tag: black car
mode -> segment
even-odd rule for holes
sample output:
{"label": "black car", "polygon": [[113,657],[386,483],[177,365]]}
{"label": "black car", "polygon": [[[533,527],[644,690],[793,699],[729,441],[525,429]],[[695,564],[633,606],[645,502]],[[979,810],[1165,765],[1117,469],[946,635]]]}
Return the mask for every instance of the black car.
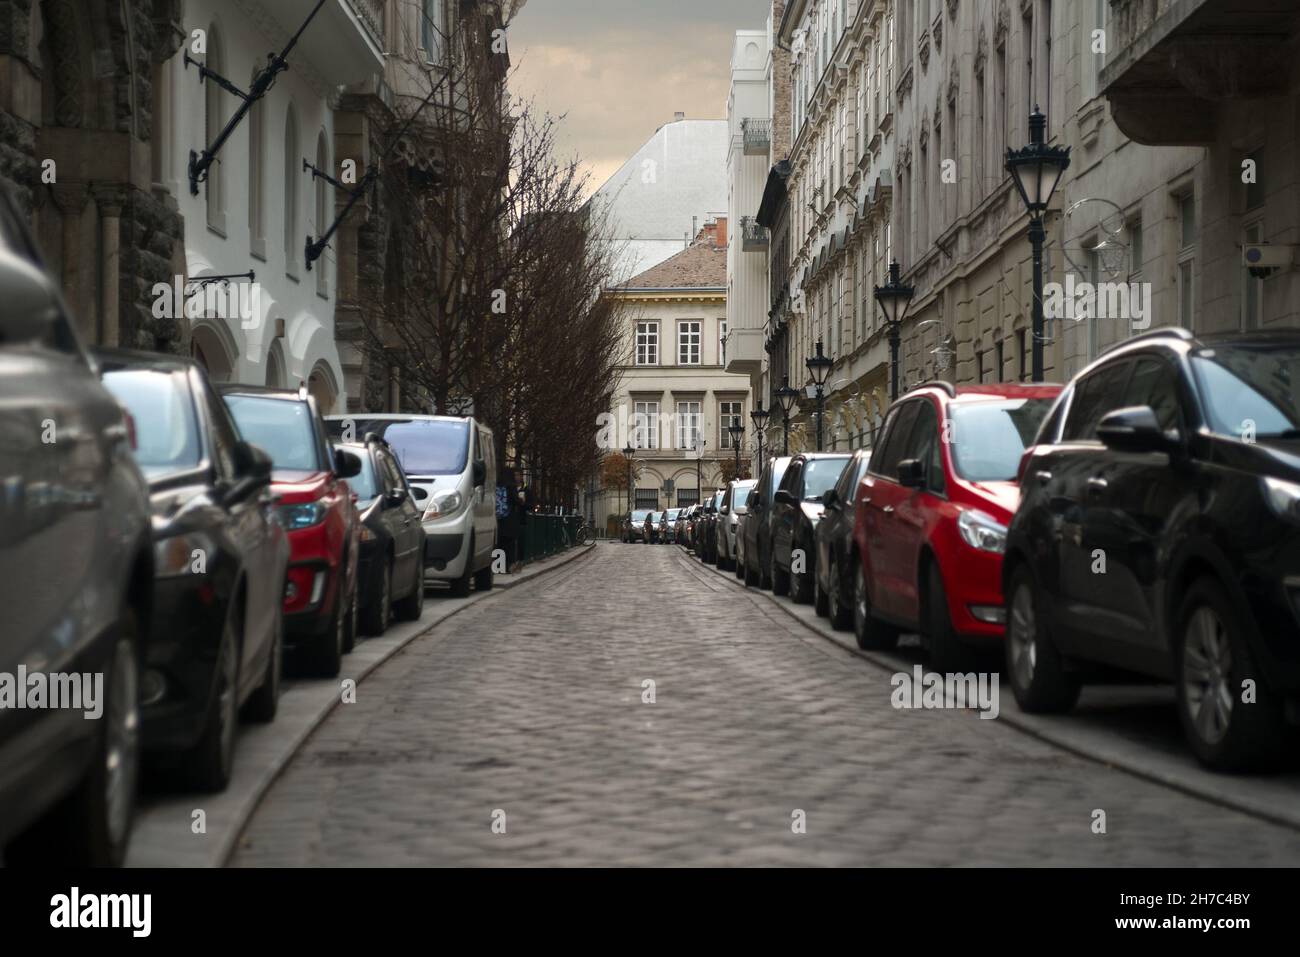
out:
{"label": "black car", "polygon": [[361,471],[350,480],[362,521],[358,571],[357,600],[360,606],[360,628],[368,635],[380,635],[385,631],[394,613],[399,620],[417,620],[423,611],[425,534],[415,491],[411,488],[393,452],[382,438],[370,433],[363,443],[335,443],[336,447],[353,452],[361,460]]}
{"label": "black car", "polygon": [[719,512],[726,488],[718,490],[705,501],[701,509],[694,539],[696,556],[708,564],[716,564],[716,526]]}
{"label": "black car", "polygon": [[1205,765],[1224,770],[1266,766],[1284,753],[1300,701],[1300,333],[1293,331],[1196,337],[1184,329],[1166,329],[1136,337],[1105,354],[1076,377],[1058,400],[1021,465],[1022,500],[1009,528],[1003,571],[1008,604],[1007,669],[1017,701],[1029,712],[1065,711],[1074,705],[1082,683],[1103,665],[1175,682],[1180,720],[1191,748]]}
{"label": "black car", "polygon": [[4,189],[0,192],[0,485],[0,675],[14,676],[20,667],[47,675],[82,676],[77,688],[100,686],[94,700],[59,708],[0,707],[0,844],[5,864],[105,866],[120,864],[126,855],[134,813],[138,760],[138,663],[150,630],[153,554],[147,485],[132,454],[130,418],[103,386],[53,279],[46,273],[21,215]]}
{"label": "black car", "polygon": [[135,454],[150,490],[154,547],[153,630],[143,659],[140,686],[143,744],[166,764],[177,766],[196,788],[219,791],[229,782],[239,707],[253,720],[269,723],[277,713],[283,642],[282,599],[289,546],[270,491],[271,459],[261,449],[246,442],[201,368],[192,360],[155,354],[108,351],[98,353],[102,380],[134,420],[137,446]]}
{"label": "black car", "polygon": [[770,517],[773,497],[791,460],[788,456],[769,458],[763,465],[756,484],[749,496],[746,519],[742,526],[744,562],[744,585],[771,589],[770,567],[771,556]]}
{"label": "black car", "polygon": [[870,449],[861,449],[854,453],[835,486],[822,496],[823,515],[815,530],[816,559],[814,589],[814,603],[817,614],[828,617],[835,628],[847,631],[853,624],[852,592],[854,567],[852,555],[855,514],[858,497],[870,458]]}
{"label": "black car", "polygon": [[795,602],[808,603],[813,600],[815,573],[815,530],[822,516],[822,496],[836,484],[850,459],[849,454],[820,452],[796,455],[786,470],[774,495],[769,520],[771,528],[770,573],[773,591],[779,595],[789,591]]}

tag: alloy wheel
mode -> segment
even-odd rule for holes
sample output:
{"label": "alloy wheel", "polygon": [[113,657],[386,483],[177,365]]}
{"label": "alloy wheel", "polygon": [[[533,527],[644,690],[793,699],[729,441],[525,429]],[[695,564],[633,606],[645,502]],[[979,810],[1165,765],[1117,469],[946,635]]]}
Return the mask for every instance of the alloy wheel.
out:
{"label": "alloy wheel", "polygon": [[138,675],[134,651],[130,641],[119,641],[115,650],[112,674],[112,693],[108,708],[107,745],[105,749],[106,773],[105,777],[107,820],[110,841],[114,846],[125,840],[131,821],[134,788],[139,750]]}
{"label": "alloy wheel", "polygon": [[1184,644],[1182,676],[1186,706],[1197,732],[1206,744],[1217,744],[1227,734],[1232,718],[1233,698],[1230,684],[1232,661],[1229,639],[1222,621],[1213,609],[1204,605],[1195,611],[1188,621]]}
{"label": "alloy wheel", "polygon": [[1021,688],[1028,688],[1032,683],[1037,662],[1036,621],[1031,590],[1026,584],[1017,589],[1012,602],[1008,632],[1012,668],[1015,680]]}

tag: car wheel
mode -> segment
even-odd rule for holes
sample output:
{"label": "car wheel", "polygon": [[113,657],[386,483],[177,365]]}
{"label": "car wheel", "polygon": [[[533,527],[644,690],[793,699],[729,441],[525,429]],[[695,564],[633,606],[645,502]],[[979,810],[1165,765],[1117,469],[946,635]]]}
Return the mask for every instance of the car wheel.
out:
{"label": "car wheel", "polygon": [[280,694],[283,653],[283,616],[282,609],[278,602],[272,629],[271,648],[263,681],[249,699],[244,708],[244,715],[248,720],[263,724],[273,722],[278,710],[278,699]]}
{"label": "car wheel", "polygon": [[829,597],[826,590],[821,587],[819,576],[815,572],[812,577],[813,579],[813,601],[815,613],[821,617],[827,617],[829,613]]}
{"label": "car wheel", "polygon": [[928,643],[931,668],[942,673],[963,673],[978,669],[979,664],[974,649],[962,642],[952,624],[946,592],[938,563],[932,559],[927,573],[925,592],[925,630]]}
{"label": "car wheel", "polygon": [[1039,591],[1032,572],[1028,566],[1020,565],[1010,578],[1006,646],[1006,668],[1017,703],[1024,711],[1032,713],[1055,713],[1069,711],[1077,701],[1081,686],[1079,679],[1064,669],[1064,661],[1051,639],[1039,610],[1042,604]]}
{"label": "car wheel", "polygon": [[845,601],[842,585],[841,573],[836,559],[832,556],[827,576],[828,584],[826,597],[827,603],[827,615],[833,628],[840,630],[847,630],[853,626],[853,609],[851,604]]}
{"label": "car wheel", "polygon": [[[793,599],[796,603],[805,604],[811,603],[814,599],[814,590],[815,568],[811,571],[807,568],[808,558],[808,550],[803,548],[804,558],[804,571],[796,573],[791,570],[790,577],[790,592]],[[795,542],[792,546],[792,570],[794,552],[802,547]]]}
{"label": "car wheel", "polygon": [[238,676],[241,641],[239,623],[243,616],[242,607],[237,600],[231,604],[218,649],[213,686],[205,727],[198,743],[182,757],[185,776],[196,789],[208,792],[222,791],[229,782],[233,761],[234,742],[237,722]]}
{"label": "car wheel", "polygon": [[788,595],[790,591],[790,574],[781,569],[777,562],[774,549],[770,558],[769,577],[773,594],[780,596]]}
{"label": "car wheel", "polygon": [[486,566],[474,574],[474,587],[476,591],[483,592],[488,592],[492,590],[494,579],[494,572],[491,563]]}
{"label": "car wheel", "polygon": [[898,629],[873,617],[864,571],[860,561],[855,561],[855,570],[853,620],[856,642],[861,650],[888,650],[896,647],[899,635]]}
{"label": "car wheel", "polygon": [[391,622],[392,600],[391,590],[392,576],[392,563],[389,558],[381,563],[379,586],[365,608],[361,621],[361,627],[365,634],[372,636],[383,635]]}
{"label": "car wheel", "polygon": [[[1176,619],[1178,628],[1175,641],[1177,694],[1180,717],[1188,743],[1199,760],[1213,770],[1230,771],[1265,769],[1275,766],[1283,754],[1287,736],[1283,699],[1270,691],[1254,663],[1241,620],[1224,589],[1209,577],[1197,580],[1188,591]],[[1254,699],[1248,702],[1243,699],[1247,680],[1254,683]]]}
{"label": "car wheel", "polygon": [[397,618],[404,621],[416,621],[422,616],[425,599],[425,591],[422,565],[417,562],[413,587],[410,594],[396,602],[394,606],[394,611]]}
{"label": "car wheel", "polygon": [[770,562],[765,564],[762,560],[760,548],[759,552],[758,569],[758,584],[760,589],[767,590],[771,590],[773,586],[770,569]]}
{"label": "car wheel", "polygon": [[344,597],[341,593],[336,600],[336,609],[326,630],[314,639],[311,656],[311,669],[317,676],[330,678],[335,677],[340,673],[346,640],[347,622],[352,610],[344,606]]}
{"label": "car wheel", "polygon": [[743,565],[742,575],[743,583],[746,588],[755,587],[759,586],[760,577],[759,573],[751,566],[747,557]]}

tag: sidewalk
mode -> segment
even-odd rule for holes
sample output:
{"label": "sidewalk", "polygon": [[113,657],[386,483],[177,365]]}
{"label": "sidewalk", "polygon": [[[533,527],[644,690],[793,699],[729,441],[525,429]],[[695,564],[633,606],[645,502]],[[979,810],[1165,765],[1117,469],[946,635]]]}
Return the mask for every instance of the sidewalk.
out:
{"label": "sidewalk", "polygon": [[[275,722],[268,725],[241,724],[236,742],[234,771],[229,787],[221,794],[175,793],[142,793],[127,862],[128,867],[211,867],[223,865],[233,851],[236,840],[264,793],[323,719],[341,702],[342,681],[355,680],[357,696],[365,694],[364,678],[414,640],[425,635],[467,607],[594,553],[595,546],[571,549],[556,556],[527,564],[514,574],[496,576],[493,591],[456,599],[443,592],[430,592],[420,621],[393,624],[382,637],[359,640],[354,651],[343,659],[343,671],[337,679],[293,679],[286,681]],[[207,833],[194,833],[195,811],[203,811]]]}

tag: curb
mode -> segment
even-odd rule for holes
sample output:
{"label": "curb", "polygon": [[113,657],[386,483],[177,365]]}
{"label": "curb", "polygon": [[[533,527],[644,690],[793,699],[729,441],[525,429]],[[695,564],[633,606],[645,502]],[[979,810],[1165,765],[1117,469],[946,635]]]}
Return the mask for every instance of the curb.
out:
{"label": "curb", "polygon": [[[426,603],[422,621],[392,625],[382,637],[362,639],[344,660],[343,671],[333,679],[296,679],[282,692],[277,720],[266,726],[242,725],[238,735],[234,773],[227,789],[219,794],[179,793],[146,796],[137,814],[126,867],[225,867],[236,848],[236,842],[261,800],[318,727],[341,705],[340,682],[349,678],[358,684],[415,640],[427,636],[458,613],[583,558],[590,558],[594,546],[572,548],[569,552],[528,565],[505,580],[499,578],[490,592],[474,593],[463,599],[448,598]],[[191,829],[194,811],[203,810],[207,826],[204,834],[195,834]],[[189,847],[182,846],[185,838],[192,839]]]}
{"label": "curb", "polygon": [[[1201,768],[1189,754],[1175,754],[1146,746],[1140,755],[1122,747],[1112,732],[1070,721],[1070,716],[1042,717],[1022,713],[1009,694],[1002,703],[997,720],[1018,731],[1083,758],[1195,797],[1285,827],[1300,831],[1300,775],[1293,772],[1274,775],[1237,776],[1217,774]],[[714,571],[742,591],[762,597],[821,638],[888,672],[910,671],[915,662],[858,649],[851,632],[837,632],[808,605],[796,605],[765,590],[746,588],[732,573],[701,562],[682,548],[682,555],[701,568]],[[1254,793],[1242,793],[1246,786]]]}

